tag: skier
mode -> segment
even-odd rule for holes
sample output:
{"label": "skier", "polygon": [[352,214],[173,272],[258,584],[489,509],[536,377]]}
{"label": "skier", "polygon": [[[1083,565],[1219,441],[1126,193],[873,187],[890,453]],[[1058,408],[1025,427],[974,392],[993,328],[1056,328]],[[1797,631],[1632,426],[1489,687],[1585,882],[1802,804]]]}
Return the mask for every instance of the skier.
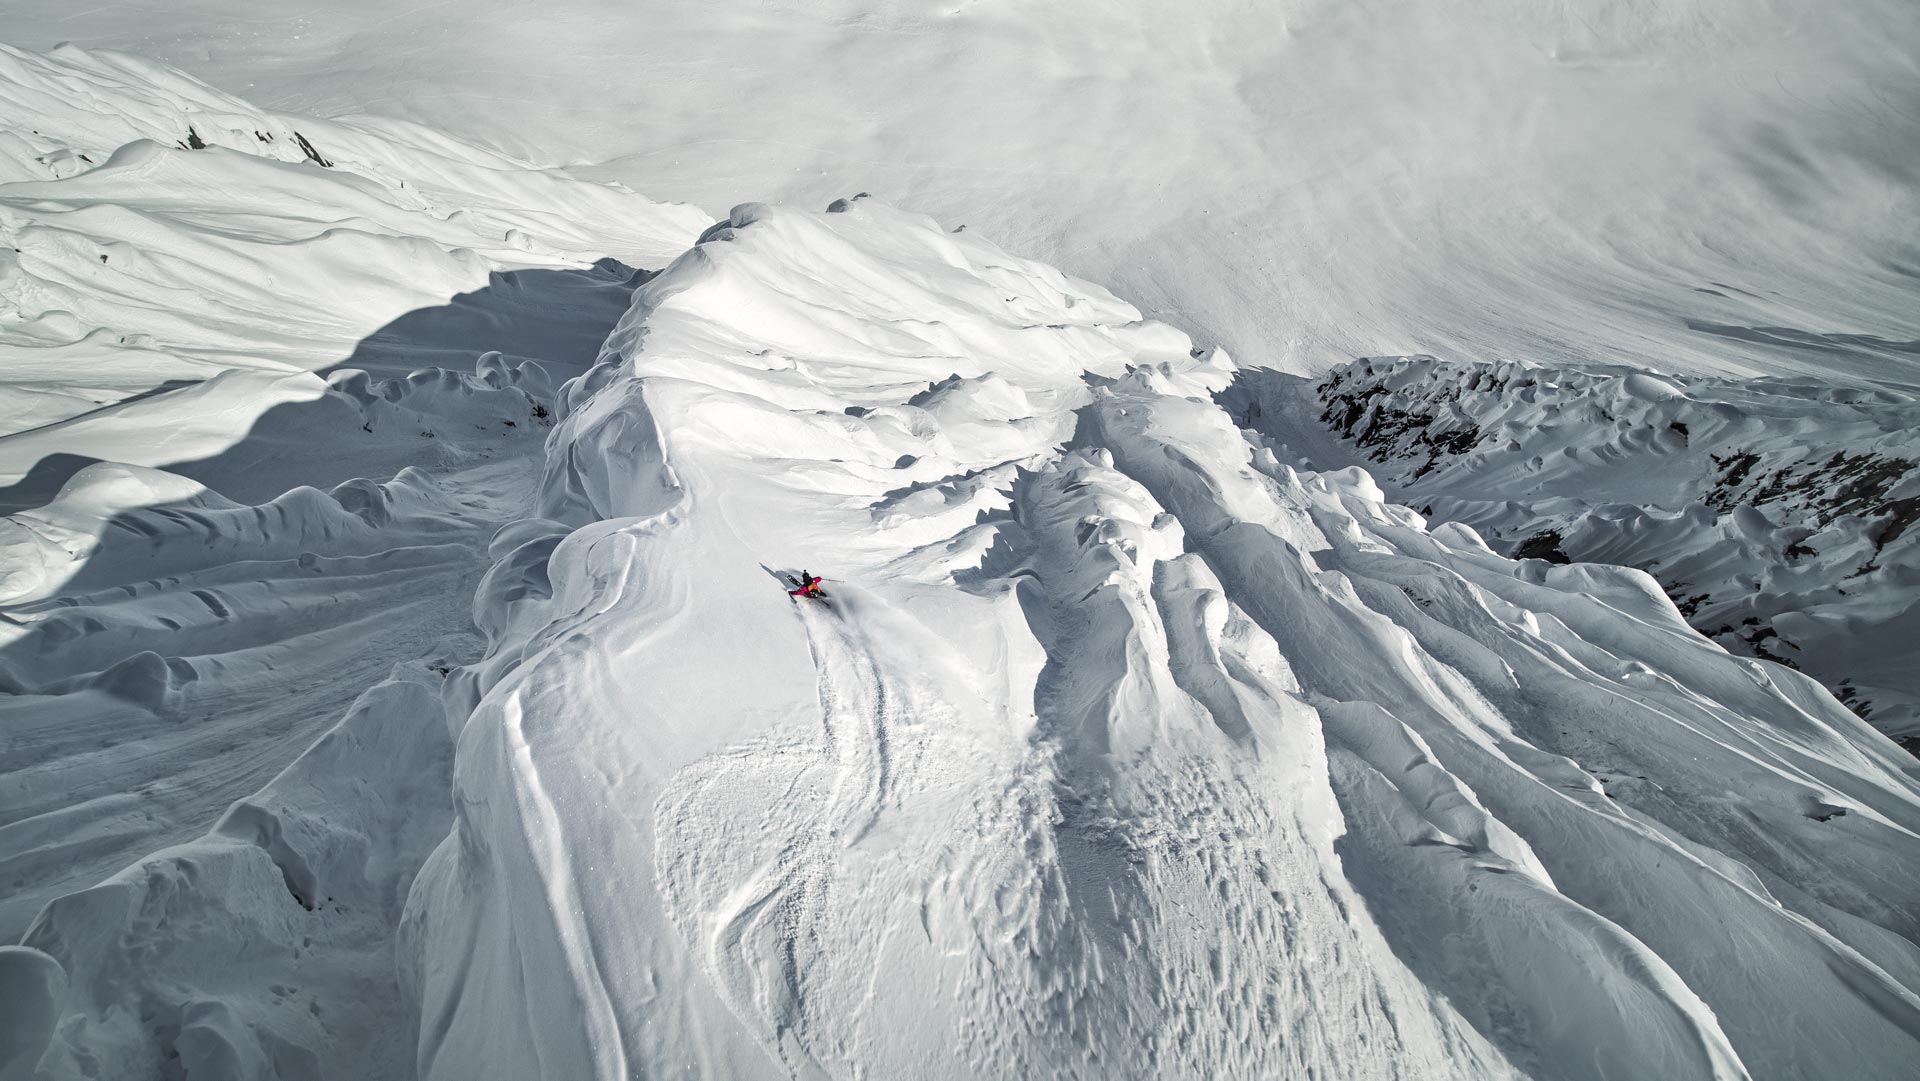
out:
{"label": "skier", "polygon": [[821,587],[821,578],[817,576],[811,576],[804,568],[797,579],[790,575],[786,578],[795,588],[788,590],[789,596],[797,598],[803,597],[815,599],[824,599],[826,595]]}

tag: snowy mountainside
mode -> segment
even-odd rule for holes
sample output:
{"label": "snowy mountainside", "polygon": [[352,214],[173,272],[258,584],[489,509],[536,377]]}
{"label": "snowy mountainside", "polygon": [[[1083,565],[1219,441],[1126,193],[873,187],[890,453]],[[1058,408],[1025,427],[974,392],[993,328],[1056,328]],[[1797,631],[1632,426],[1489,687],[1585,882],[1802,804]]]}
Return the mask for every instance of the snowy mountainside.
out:
{"label": "snowy mountainside", "polygon": [[[490,653],[454,684],[474,704],[457,737],[455,827],[415,883],[406,924],[407,983],[420,993],[423,1077],[624,1076],[672,1067],[710,1076],[1284,1076],[1793,1077],[1902,1077],[1920,1036],[1914,861],[1920,805],[1911,759],[1802,675],[1728,653],[1693,634],[1652,580],[1631,569],[1506,561],[1461,525],[1432,530],[1356,470],[1311,475],[1288,468],[1213,401],[1237,370],[1096,288],[859,200],[824,216],[748,205],[643,288],[596,369],[562,391],[537,522],[518,527],[476,603]],[[805,565],[829,576],[826,603],[791,602],[771,571]]]}
{"label": "snowy mountainside", "polygon": [[1562,369],[1513,364],[1474,365],[1419,357],[1366,359],[1337,369],[1313,386],[1310,400],[1290,401],[1282,377],[1250,378],[1232,408],[1265,403],[1269,418],[1255,423],[1277,433],[1317,418],[1362,456],[1391,492],[1441,519],[1466,523],[1518,556],[1639,566],[1659,579],[1694,627],[1731,649],[1796,667],[1819,679],[1877,727],[1900,739],[1920,738],[1920,671],[1913,648],[1920,614],[1920,401],[1892,389],[1855,389],[1801,379],[1721,380],[1616,368]]}
{"label": "snowy mountainside", "polygon": [[[1618,566],[1505,559],[1464,523],[1433,525],[1358,469],[1296,469],[1288,439],[1326,433],[1265,429],[1233,397],[1264,379],[1092,283],[862,197],[813,213],[745,203],[723,220],[535,169],[406,125],[279,118],[130,59],[66,52],[14,61],[11,96],[51,115],[0,194],[11,246],[0,341],[38,425],[0,437],[9,515],[0,526],[0,915],[24,945],[0,950],[0,1077],[71,1078],[1180,1077],[1905,1078],[1920,1049],[1920,793],[1913,761],[1809,677],[1697,635],[1650,576]],[[805,568],[828,578],[824,602],[789,600],[785,576]],[[330,164],[273,149],[295,130]]]}

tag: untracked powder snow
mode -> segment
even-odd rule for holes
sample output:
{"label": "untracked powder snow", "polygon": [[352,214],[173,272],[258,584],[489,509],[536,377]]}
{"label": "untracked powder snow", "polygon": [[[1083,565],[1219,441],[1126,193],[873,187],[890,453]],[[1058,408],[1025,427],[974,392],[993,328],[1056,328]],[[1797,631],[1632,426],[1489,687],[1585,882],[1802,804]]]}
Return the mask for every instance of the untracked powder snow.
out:
{"label": "untracked powder snow", "polygon": [[19,4],[0,24],[0,649],[0,1081],[91,1079],[1163,1078],[1905,1079],[1920,1059],[1920,371],[1913,15],[1895,2],[1625,4],[947,4],[301,7],[194,0],[165,10]]}

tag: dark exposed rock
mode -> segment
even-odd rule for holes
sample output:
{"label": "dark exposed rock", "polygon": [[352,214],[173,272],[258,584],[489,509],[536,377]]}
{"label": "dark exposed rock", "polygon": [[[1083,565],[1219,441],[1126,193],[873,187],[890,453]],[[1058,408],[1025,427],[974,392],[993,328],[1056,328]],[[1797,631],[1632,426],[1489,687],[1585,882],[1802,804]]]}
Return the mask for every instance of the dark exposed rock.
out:
{"label": "dark exposed rock", "polygon": [[293,133],[297,144],[306,158],[325,168],[331,168],[333,163],[321,155],[309,140],[302,134],[296,131]]}
{"label": "dark exposed rock", "polygon": [[1511,557],[1515,559],[1541,559],[1551,563],[1562,564],[1570,563],[1571,559],[1561,548],[1562,535],[1556,530],[1546,530],[1527,538],[1514,548]]}
{"label": "dark exposed rock", "polygon": [[[1828,608],[1844,609],[1890,586],[1888,568],[1908,568],[1920,537],[1920,454],[1914,450],[1913,403],[1899,391],[1854,392],[1806,382],[1750,383],[1619,369],[1534,368],[1514,363],[1456,364],[1427,356],[1359,359],[1308,385],[1320,421],[1376,470],[1389,497],[1419,507],[1428,519],[1465,521],[1516,559],[1617,561],[1652,574],[1687,621],[1731,650],[1809,672],[1857,714],[1892,732],[1912,722],[1911,678],[1879,674],[1858,684],[1845,650],[1829,641],[1803,641],[1773,625],[1776,616]],[[1234,397],[1230,408],[1243,427],[1263,430],[1258,390]],[[1637,505],[1639,491],[1657,493],[1638,517],[1609,498]],[[1734,546],[1739,558],[1716,557],[1710,549],[1721,542]]]}
{"label": "dark exposed rock", "polygon": [[[1390,407],[1378,401],[1388,393],[1383,383],[1365,383],[1343,390],[1344,379],[1338,372],[1316,388],[1323,408],[1319,419],[1363,449],[1371,459],[1380,462],[1425,457],[1412,474],[1416,479],[1433,470],[1442,457],[1468,453],[1479,444],[1479,428],[1471,424],[1452,426],[1436,413]],[[1442,389],[1436,397],[1441,401],[1458,401],[1460,390],[1455,387]]]}

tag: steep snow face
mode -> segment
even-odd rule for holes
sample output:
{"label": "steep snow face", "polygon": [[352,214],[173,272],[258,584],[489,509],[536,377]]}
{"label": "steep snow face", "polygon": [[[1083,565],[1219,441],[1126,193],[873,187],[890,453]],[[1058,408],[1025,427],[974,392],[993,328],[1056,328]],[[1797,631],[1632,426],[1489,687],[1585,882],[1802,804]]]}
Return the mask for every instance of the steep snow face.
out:
{"label": "steep snow face", "polygon": [[594,174],[718,210],[747,197],[813,207],[854,189],[972,228],[1107,286],[1250,361],[1314,372],[1357,356],[1413,352],[1555,363],[1635,363],[1652,354],[1682,370],[1916,381],[1911,353],[1891,365],[1824,340],[1862,333],[1897,342],[1920,338],[1915,147],[1920,147],[1920,27],[1909,0],[1483,0],[1467,5],[1411,0],[963,3],[946,0],[828,0],[747,5],[547,0],[533,18],[522,4],[483,0],[399,9],[383,0],[339,0],[322,12],[255,0],[183,0],[147,9],[16,1],[5,33],[41,49],[65,40],[150,54],[278,107],[331,115],[367,112],[407,117],[546,161],[594,165]]}
{"label": "steep snow face", "polygon": [[[1904,1077],[1920,1048],[1920,792],[1908,757],[1801,674],[1725,651],[1693,633],[1650,577],[1631,569],[1504,560],[1458,523],[1431,530],[1359,471],[1297,472],[1215,402],[1240,373],[1098,288],[917,219],[857,200],[821,216],[745,205],[642,289],[594,369],[562,389],[535,520],[502,531],[475,606],[488,654],[449,685],[472,708],[457,732],[454,824],[408,899],[403,978],[419,999],[422,1077],[870,1076],[1815,1077]],[[792,602],[781,577],[803,567],[827,577],[825,602]]]}
{"label": "steep snow face", "polygon": [[1695,627],[1737,652],[1760,656],[1809,672],[1882,730],[1900,739],[1920,737],[1920,678],[1913,647],[1920,614],[1920,403],[1907,394],[1785,379],[1734,382],[1623,369],[1581,370],[1451,363],[1417,357],[1363,360],[1336,370],[1308,391],[1283,378],[1255,374],[1230,396],[1229,406],[1283,440],[1317,418],[1362,455],[1394,494],[1443,519],[1470,524],[1518,556],[1624,564],[1652,572]]}

